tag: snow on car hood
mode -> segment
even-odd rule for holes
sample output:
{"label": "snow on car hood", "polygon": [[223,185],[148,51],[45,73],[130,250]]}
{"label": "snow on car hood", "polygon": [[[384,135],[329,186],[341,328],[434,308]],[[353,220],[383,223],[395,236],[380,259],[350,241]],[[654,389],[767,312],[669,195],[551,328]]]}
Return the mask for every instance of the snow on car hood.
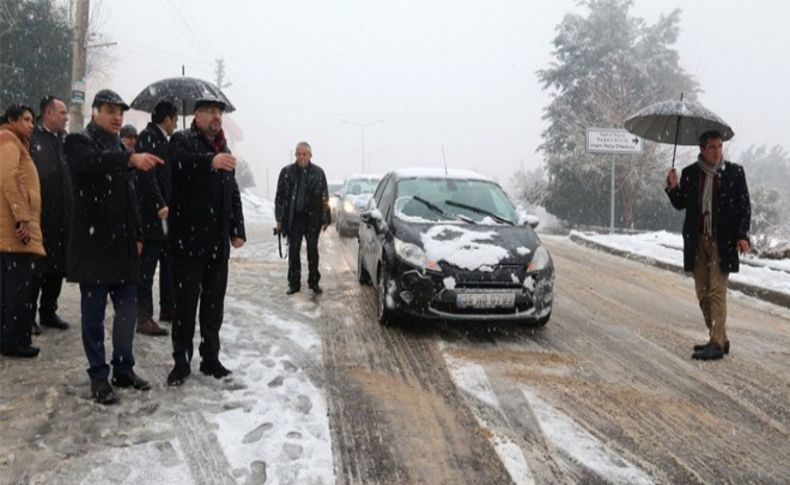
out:
{"label": "snow on car hood", "polygon": [[459,225],[436,225],[421,234],[422,245],[429,260],[444,261],[457,267],[469,270],[475,270],[483,266],[493,266],[509,256],[510,251],[492,242],[497,234],[497,231],[473,231]]}

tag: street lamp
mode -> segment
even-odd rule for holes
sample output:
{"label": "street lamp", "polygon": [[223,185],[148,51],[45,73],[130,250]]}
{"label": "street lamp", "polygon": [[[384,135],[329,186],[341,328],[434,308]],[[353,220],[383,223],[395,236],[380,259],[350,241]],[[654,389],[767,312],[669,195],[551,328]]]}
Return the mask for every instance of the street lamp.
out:
{"label": "street lamp", "polygon": [[371,125],[386,122],[382,119],[377,119],[379,120],[375,120],[364,122],[360,122],[344,120],[341,120],[342,123],[347,124],[353,125],[361,128],[362,134],[362,173],[365,173],[365,131],[367,127]]}

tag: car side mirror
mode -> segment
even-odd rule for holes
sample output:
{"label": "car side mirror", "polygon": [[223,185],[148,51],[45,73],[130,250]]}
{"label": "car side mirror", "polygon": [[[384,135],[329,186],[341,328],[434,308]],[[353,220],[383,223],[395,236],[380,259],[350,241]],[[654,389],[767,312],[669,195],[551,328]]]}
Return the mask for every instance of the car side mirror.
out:
{"label": "car side mirror", "polygon": [[522,216],[521,221],[520,221],[522,225],[528,225],[534,230],[540,224],[540,220],[537,216],[530,214],[524,214],[526,215]]}
{"label": "car side mirror", "polygon": [[340,192],[338,191],[337,191],[332,194],[332,195],[337,198],[341,198],[340,196]]}
{"label": "car side mirror", "polygon": [[387,231],[387,225],[383,218],[381,212],[377,209],[372,209],[360,213],[360,220],[365,224],[373,227],[375,231],[379,234]]}
{"label": "car side mirror", "polygon": [[374,224],[374,218],[372,214],[372,211],[368,210],[361,212],[359,215],[361,222],[369,226]]}

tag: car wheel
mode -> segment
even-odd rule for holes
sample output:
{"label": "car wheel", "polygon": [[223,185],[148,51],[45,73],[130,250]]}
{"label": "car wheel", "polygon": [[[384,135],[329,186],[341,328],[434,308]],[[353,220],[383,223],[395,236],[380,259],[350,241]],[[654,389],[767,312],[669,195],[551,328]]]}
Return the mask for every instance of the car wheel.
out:
{"label": "car wheel", "polygon": [[370,275],[364,267],[362,261],[362,251],[360,246],[358,253],[358,263],[357,268],[358,280],[361,285],[371,285],[371,280]]}
{"label": "car wheel", "polygon": [[377,294],[377,311],[378,321],[382,324],[386,325],[392,322],[392,310],[387,307],[387,297],[389,282],[389,276],[386,269],[383,265],[379,268],[377,280],[378,281]]}

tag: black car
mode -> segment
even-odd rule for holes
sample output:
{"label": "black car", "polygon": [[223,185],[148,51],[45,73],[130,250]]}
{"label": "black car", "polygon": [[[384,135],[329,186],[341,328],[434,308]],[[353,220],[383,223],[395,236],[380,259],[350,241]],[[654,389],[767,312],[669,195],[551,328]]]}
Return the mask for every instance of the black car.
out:
{"label": "black car", "polygon": [[533,229],[538,224],[535,218],[519,215],[512,203],[498,184],[474,172],[421,169],[395,171],[387,174],[378,186],[365,211],[360,214],[362,223],[359,233],[358,276],[360,283],[376,286],[379,321],[386,322],[397,314],[430,319],[457,320],[512,320],[539,325],[547,324],[552,311],[554,272],[551,257]]}

